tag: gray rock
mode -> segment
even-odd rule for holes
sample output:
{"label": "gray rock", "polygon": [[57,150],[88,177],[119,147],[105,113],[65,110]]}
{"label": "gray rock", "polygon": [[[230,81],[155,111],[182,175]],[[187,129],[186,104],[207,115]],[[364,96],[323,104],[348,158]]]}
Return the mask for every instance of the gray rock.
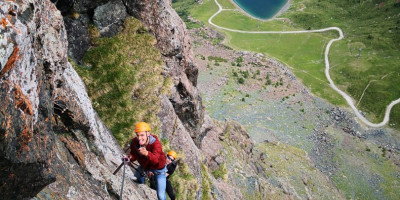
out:
{"label": "gray rock", "polygon": [[224,160],[222,156],[217,156],[215,159],[215,160],[219,166],[221,164],[225,161]]}
{"label": "gray rock", "polygon": [[58,10],[60,10],[62,14],[65,14],[69,12],[72,8],[74,4],[75,0],[51,0],[56,6]]}
{"label": "gray rock", "polygon": [[225,139],[225,137],[223,136],[219,136],[219,139],[222,141],[226,140]]}
{"label": "gray rock", "polygon": [[306,185],[307,185],[308,180],[306,175],[303,175],[302,178],[303,184]]}
{"label": "gray rock", "polygon": [[92,16],[93,14],[93,10],[99,6],[104,4],[110,1],[111,0],[75,0],[73,7],[73,11],[81,14],[86,13],[91,13]]}
{"label": "gray rock", "polygon": [[[158,115],[162,124],[161,128],[162,132],[161,137],[168,140],[172,149],[183,152],[185,156],[184,161],[189,167],[197,182],[201,183],[202,179],[201,170],[201,163],[202,163],[200,150],[196,146],[194,142],[189,133],[183,125],[179,118],[175,113],[174,109],[171,103],[164,95],[161,99],[161,109]],[[201,188],[199,191],[201,192]]]}
{"label": "gray rock", "polygon": [[95,24],[98,28],[100,32],[100,36],[112,37],[118,33],[122,27],[124,21],[127,16],[126,9],[122,1],[120,0],[118,1],[111,1],[106,4],[100,6],[95,9],[94,12],[93,20]]}
{"label": "gray rock", "polygon": [[64,20],[65,26],[68,36],[68,56],[75,60],[75,62],[80,63],[83,58],[83,57],[87,50],[90,46],[90,39],[89,34],[87,28],[89,28],[80,21],[81,20],[76,20],[65,16]]}
{"label": "gray rock", "polygon": [[66,52],[67,44],[66,35],[61,16],[51,1],[43,1],[22,1],[18,4],[11,1],[1,2],[0,11],[0,19],[5,19],[7,23],[2,28],[0,38],[0,60],[2,65],[0,75],[0,170],[0,192],[3,199],[20,199],[32,197],[44,187],[56,180],[56,174],[50,167],[55,160],[54,154],[55,150],[55,136],[50,119],[53,113],[53,106],[51,102],[54,96],[55,80],[59,79],[67,62]]}

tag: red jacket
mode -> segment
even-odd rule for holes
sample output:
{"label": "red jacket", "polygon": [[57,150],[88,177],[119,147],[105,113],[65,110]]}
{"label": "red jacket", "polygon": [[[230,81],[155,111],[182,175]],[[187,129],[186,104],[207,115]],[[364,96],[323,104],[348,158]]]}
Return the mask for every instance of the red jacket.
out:
{"label": "red jacket", "polygon": [[158,170],[163,168],[166,164],[166,160],[165,155],[162,150],[162,146],[156,135],[150,135],[149,138],[149,144],[145,147],[148,152],[148,156],[144,156],[139,154],[138,150],[140,147],[138,140],[136,137],[132,139],[132,141],[130,145],[131,150],[130,153],[130,159],[132,162],[136,160],[137,160],[144,170]]}

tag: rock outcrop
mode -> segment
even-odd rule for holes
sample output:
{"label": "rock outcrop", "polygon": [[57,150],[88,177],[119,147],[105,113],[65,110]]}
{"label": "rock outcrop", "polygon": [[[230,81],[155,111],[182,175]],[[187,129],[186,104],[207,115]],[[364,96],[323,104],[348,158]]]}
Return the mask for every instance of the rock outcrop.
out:
{"label": "rock outcrop", "polygon": [[128,13],[140,19],[150,30],[157,40],[157,46],[160,50],[163,56],[166,66],[165,73],[173,78],[175,87],[170,100],[179,118],[190,133],[192,138],[196,139],[199,134],[200,128],[204,118],[204,109],[202,105],[200,94],[196,88],[197,82],[198,70],[194,62],[190,39],[185,25],[174,10],[172,9],[170,1],[160,1],[148,0],[142,1],[138,0],[128,1],[126,0],[125,3],[128,9]]}
{"label": "rock outcrop", "polygon": [[[110,132],[103,124],[93,109],[82,81],[68,62],[67,51],[67,36],[61,14],[51,2],[47,0],[31,1],[1,2],[0,18],[2,22],[0,50],[1,56],[1,88],[0,95],[1,99],[0,114],[0,166],[1,170],[0,189],[3,199],[20,199],[33,197],[39,193],[38,198],[48,198],[59,197],[73,199],[110,199],[118,197],[122,179],[120,175],[115,176],[111,174],[120,163],[121,149]],[[127,181],[123,196],[128,199],[140,197],[147,199],[155,198],[155,193],[146,187],[140,186]],[[132,170],[128,169],[127,174],[132,175]]]}

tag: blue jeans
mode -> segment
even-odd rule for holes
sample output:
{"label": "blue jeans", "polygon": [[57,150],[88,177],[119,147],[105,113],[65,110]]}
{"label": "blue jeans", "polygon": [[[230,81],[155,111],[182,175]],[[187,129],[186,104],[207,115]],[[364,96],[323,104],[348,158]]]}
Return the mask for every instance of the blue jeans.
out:
{"label": "blue jeans", "polygon": [[[166,200],[166,194],[165,196],[166,186],[166,171],[167,173],[166,165],[163,169],[157,170],[148,170],[150,171],[154,174],[156,181],[156,188],[158,200]],[[145,174],[142,169],[140,165],[138,169],[135,173],[136,178],[137,176],[137,180],[140,184],[144,184],[145,182]]]}

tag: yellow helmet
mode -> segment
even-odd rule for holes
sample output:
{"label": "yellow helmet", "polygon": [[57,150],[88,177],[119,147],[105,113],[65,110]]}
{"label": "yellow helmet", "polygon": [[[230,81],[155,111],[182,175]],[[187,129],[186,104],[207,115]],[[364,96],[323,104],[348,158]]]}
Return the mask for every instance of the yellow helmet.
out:
{"label": "yellow helmet", "polygon": [[167,155],[173,157],[175,160],[177,157],[177,153],[174,151],[172,150],[168,152]]}
{"label": "yellow helmet", "polygon": [[147,131],[151,131],[151,129],[149,125],[145,122],[138,122],[136,125],[135,130],[136,134],[138,132]]}

